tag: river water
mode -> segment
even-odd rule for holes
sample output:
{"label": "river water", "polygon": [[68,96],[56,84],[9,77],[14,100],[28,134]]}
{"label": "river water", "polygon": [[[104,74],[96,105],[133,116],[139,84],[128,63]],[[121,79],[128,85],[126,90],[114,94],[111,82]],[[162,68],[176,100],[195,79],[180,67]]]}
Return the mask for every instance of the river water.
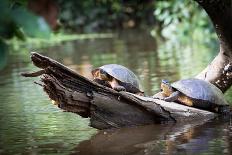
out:
{"label": "river water", "polygon": [[[85,155],[100,154],[107,154],[111,155],[122,154],[138,155],[165,154],[232,154],[232,127],[229,118],[221,120],[212,120],[208,122],[202,122],[201,120],[187,124],[160,124],[127,128],[100,131],[88,126],[90,120],[82,118],[75,114],[64,112],[53,105],[40,86],[33,84],[40,78],[25,78],[20,76],[20,72],[36,70],[37,68],[32,65],[29,58],[29,53],[11,52],[11,54],[1,54],[1,61],[7,65],[0,72],[0,154],[81,154]],[[193,77],[203,69],[213,58],[216,54],[216,47],[209,44],[202,44],[191,42],[191,44],[184,45],[156,40],[150,36],[145,32],[125,32],[123,33],[115,34],[113,38],[81,40],[77,41],[67,42],[47,48],[34,50],[50,57],[66,65],[87,77],[91,78],[90,72],[93,68],[110,63],[114,63],[121,64],[129,68],[137,74],[141,82],[143,89],[148,96],[158,92],[161,79],[166,79],[172,82],[182,78]],[[230,103],[232,99],[232,91],[228,91],[225,96]]]}

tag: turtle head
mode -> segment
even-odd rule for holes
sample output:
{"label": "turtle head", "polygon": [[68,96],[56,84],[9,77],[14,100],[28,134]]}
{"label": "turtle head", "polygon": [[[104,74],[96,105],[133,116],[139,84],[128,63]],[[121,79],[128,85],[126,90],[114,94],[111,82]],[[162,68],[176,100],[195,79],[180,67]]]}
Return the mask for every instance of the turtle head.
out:
{"label": "turtle head", "polygon": [[173,92],[174,91],[171,85],[168,81],[169,80],[162,80],[161,85],[161,92],[164,97],[166,97],[170,96]]}
{"label": "turtle head", "polygon": [[99,75],[100,79],[107,81],[111,81],[112,79],[112,78],[107,72],[102,69],[99,69]]}
{"label": "turtle head", "polygon": [[102,69],[98,68],[94,70],[92,70],[92,74],[94,79],[100,79],[106,81],[111,81],[112,79],[112,77],[106,72]]}

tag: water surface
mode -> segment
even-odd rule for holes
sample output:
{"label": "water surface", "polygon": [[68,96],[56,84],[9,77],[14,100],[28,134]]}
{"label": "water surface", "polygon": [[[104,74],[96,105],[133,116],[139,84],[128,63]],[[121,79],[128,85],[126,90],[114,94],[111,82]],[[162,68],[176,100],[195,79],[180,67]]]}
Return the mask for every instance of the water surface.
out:
{"label": "water surface", "polygon": [[[6,61],[6,66],[0,73],[0,154],[109,154],[136,154],[140,155],[145,154],[194,154],[198,153],[215,154],[231,154],[231,142],[232,136],[230,120],[220,121],[215,120],[208,122],[193,122],[190,124],[171,124],[153,125],[130,128],[126,128],[115,130],[99,131],[88,126],[89,119],[84,119],[72,113],[66,113],[54,106],[40,87],[32,82],[40,80],[37,78],[24,78],[19,76],[19,72],[37,70],[30,62],[29,57],[29,53],[25,54],[17,53],[5,55],[0,59]],[[55,59],[85,76],[91,78],[90,70],[94,68],[109,63],[114,63],[121,64],[131,69],[139,76],[143,89],[147,95],[151,95],[158,91],[161,79],[167,79],[171,81],[194,76],[202,70],[213,58],[216,54],[214,46],[194,44],[182,45],[177,48],[169,43],[165,43],[151,37],[145,32],[125,32],[116,34],[114,38],[66,42],[59,45],[44,49],[32,49]],[[226,97],[228,101],[232,101],[232,91],[228,91]]]}

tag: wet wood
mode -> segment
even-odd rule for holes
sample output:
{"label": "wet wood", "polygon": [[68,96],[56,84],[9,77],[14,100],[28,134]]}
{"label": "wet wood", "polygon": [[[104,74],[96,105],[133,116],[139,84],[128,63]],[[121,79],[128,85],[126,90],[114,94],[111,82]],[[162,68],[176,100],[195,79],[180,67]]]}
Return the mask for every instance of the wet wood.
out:
{"label": "wet wood", "polygon": [[139,96],[126,92],[118,92],[114,90],[96,83],[84,77],[63,65],[52,59],[37,53],[32,53],[31,58],[34,65],[42,69],[37,72],[27,73],[23,73],[22,76],[30,77],[41,76],[41,82],[39,84],[58,107],[66,111],[75,113],[83,117],[89,117],[91,126],[99,129],[114,128],[118,128],[126,126],[134,126],[147,124],[162,123],[188,122],[194,120],[207,120],[215,118],[217,114],[210,112],[189,107],[172,102],[166,102],[162,100]]}

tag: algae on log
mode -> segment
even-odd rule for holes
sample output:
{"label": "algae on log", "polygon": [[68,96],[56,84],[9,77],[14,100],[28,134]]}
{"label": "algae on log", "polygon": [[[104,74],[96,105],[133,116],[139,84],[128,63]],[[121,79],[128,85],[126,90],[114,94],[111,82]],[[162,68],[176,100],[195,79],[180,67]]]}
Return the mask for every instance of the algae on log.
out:
{"label": "algae on log", "polygon": [[224,92],[229,89],[232,84],[232,1],[230,0],[195,0],[207,13],[211,20],[213,24],[217,34],[219,41],[220,49],[218,54],[210,64],[198,75],[197,74],[197,78],[205,80],[215,85]]}
{"label": "algae on log", "polygon": [[23,76],[30,77],[41,76],[42,83],[37,83],[42,86],[51,99],[54,100],[58,107],[66,111],[75,113],[83,117],[89,117],[91,126],[98,129],[117,128],[127,126],[133,126],[166,122],[188,122],[192,120],[207,120],[215,118],[218,114],[182,105],[172,102],[167,102],[160,100],[147,97],[143,97],[126,92],[118,92],[114,90],[96,83],[80,75],[72,70],[52,59],[37,53],[32,53],[31,58],[34,65],[43,69],[36,72],[30,73],[22,73]]}

